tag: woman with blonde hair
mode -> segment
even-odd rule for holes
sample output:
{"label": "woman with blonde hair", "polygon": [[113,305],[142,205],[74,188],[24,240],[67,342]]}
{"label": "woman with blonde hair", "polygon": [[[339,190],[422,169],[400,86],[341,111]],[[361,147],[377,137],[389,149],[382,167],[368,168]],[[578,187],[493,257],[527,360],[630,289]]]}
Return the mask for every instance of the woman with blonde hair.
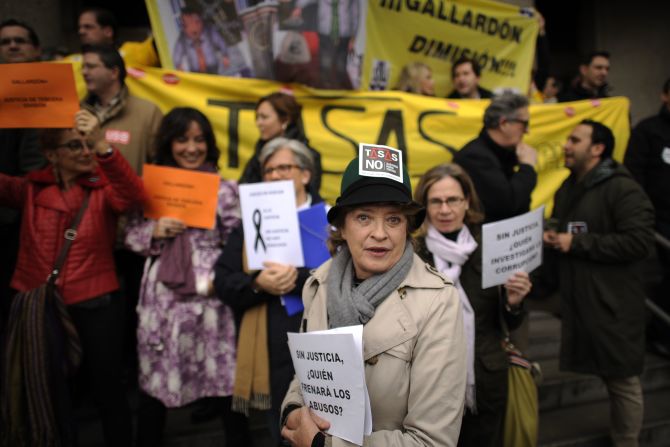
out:
{"label": "woman with blonde hair", "polygon": [[424,63],[420,62],[413,62],[404,66],[401,72],[399,80],[394,89],[406,92],[414,93],[427,96],[435,96],[434,87],[434,81],[432,75],[432,69]]}

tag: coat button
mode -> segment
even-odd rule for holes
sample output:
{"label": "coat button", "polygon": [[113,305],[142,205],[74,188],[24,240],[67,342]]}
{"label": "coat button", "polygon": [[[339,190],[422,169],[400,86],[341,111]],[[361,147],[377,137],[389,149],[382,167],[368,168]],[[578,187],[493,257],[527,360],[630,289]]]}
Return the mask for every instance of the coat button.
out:
{"label": "coat button", "polygon": [[404,299],[405,298],[407,293],[405,287],[401,287],[403,288],[398,289],[398,292],[400,299]]}
{"label": "coat button", "polygon": [[366,363],[370,365],[375,365],[377,364],[379,359],[379,355],[376,355],[370,358],[371,359],[366,360]]}

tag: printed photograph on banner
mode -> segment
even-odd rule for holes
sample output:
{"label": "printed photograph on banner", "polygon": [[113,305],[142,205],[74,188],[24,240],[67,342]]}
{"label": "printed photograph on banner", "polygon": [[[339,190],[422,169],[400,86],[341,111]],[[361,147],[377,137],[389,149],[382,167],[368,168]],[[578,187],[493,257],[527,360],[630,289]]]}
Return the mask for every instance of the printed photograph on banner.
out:
{"label": "printed photograph on banner", "polygon": [[375,145],[361,143],[359,147],[359,175],[370,177],[383,177],[403,183],[402,156],[402,152],[398,149],[392,148],[387,146]]}
{"label": "printed photograph on banner", "polygon": [[[461,95],[471,86],[456,86],[464,75],[463,82],[472,83],[473,79],[484,89],[498,93],[504,90],[527,92],[529,85],[539,27],[537,13],[531,8],[523,8],[498,1],[460,0],[456,2],[436,2],[420,0],[411,2],[393,1],[373,1],[368,3],[366,26],[368,30],[362,73],[362,86],[371,90],[379,90],[381,85],[386,85],[388,89],[396,89],[399,83],[402,68],[417,63],[422,63],[431,70],[434,83],[434,95],[440,97],[470,97],[466,96],[453,96],[454,89]],[[452,76],[453,64],[461,58],[468,58],[476,64],[469,74]]]}
{"label": "printed photograph on banner", "polygon": [[359,86],[365,38],[365,19],[366,2],[359,0],[235,0],[146,0],[154,35],[163,67],[185,71],[237,77],[268,79],[283,82],[296,82],[315,87],[333,89],[353,89]]}

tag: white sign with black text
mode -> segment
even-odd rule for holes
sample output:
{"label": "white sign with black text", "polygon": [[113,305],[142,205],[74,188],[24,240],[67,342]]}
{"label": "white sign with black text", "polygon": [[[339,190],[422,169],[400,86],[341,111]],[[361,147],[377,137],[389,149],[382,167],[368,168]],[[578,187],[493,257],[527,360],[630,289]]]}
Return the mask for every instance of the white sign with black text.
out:
{"label": "white sign with black text", "polygon": [[543,234],[543,223],[544,205],[534,210],[516,217],[482,225],[482,289],[502,284],[516,271],[530,272],[542,264]]}
{"label": "white sign with black text", "polygon": [[247,264],[249,270],[260,270],[264,268],[263,262],[269,261],[302,267],[304,264],[293,181],[276,181],[239,185],[239,191]]}
{"label": "white sign with black text", "polygon": [[325,331],[302,333],[288,333],[288,342],[294,366],[305,404],[314,412],[331,423],[327,433],[358,445],[363,445],[363,437],[372,433],[372,419],[365,378],[362,348],[362,325]]}

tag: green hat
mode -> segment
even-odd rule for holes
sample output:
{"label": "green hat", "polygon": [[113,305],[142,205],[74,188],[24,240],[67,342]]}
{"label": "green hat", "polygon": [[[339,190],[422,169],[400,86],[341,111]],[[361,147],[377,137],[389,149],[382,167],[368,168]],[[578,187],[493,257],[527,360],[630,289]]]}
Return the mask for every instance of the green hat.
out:
{"label": "green hat", "polygon": [[359,156],[351,161],[346,168],[342,178],[340,194],[335,205],[327,213],[328,223],[334,223],[343,207],[356,206],[365,204],[388,203],[408,206],[416,209],[412,230],[418,228],[424,220],[425,214],[425,209],[412,199],[412,191],[409,174],[406,167],[402,161],[402,154],[399,150],[385,146],[361,144]]}

